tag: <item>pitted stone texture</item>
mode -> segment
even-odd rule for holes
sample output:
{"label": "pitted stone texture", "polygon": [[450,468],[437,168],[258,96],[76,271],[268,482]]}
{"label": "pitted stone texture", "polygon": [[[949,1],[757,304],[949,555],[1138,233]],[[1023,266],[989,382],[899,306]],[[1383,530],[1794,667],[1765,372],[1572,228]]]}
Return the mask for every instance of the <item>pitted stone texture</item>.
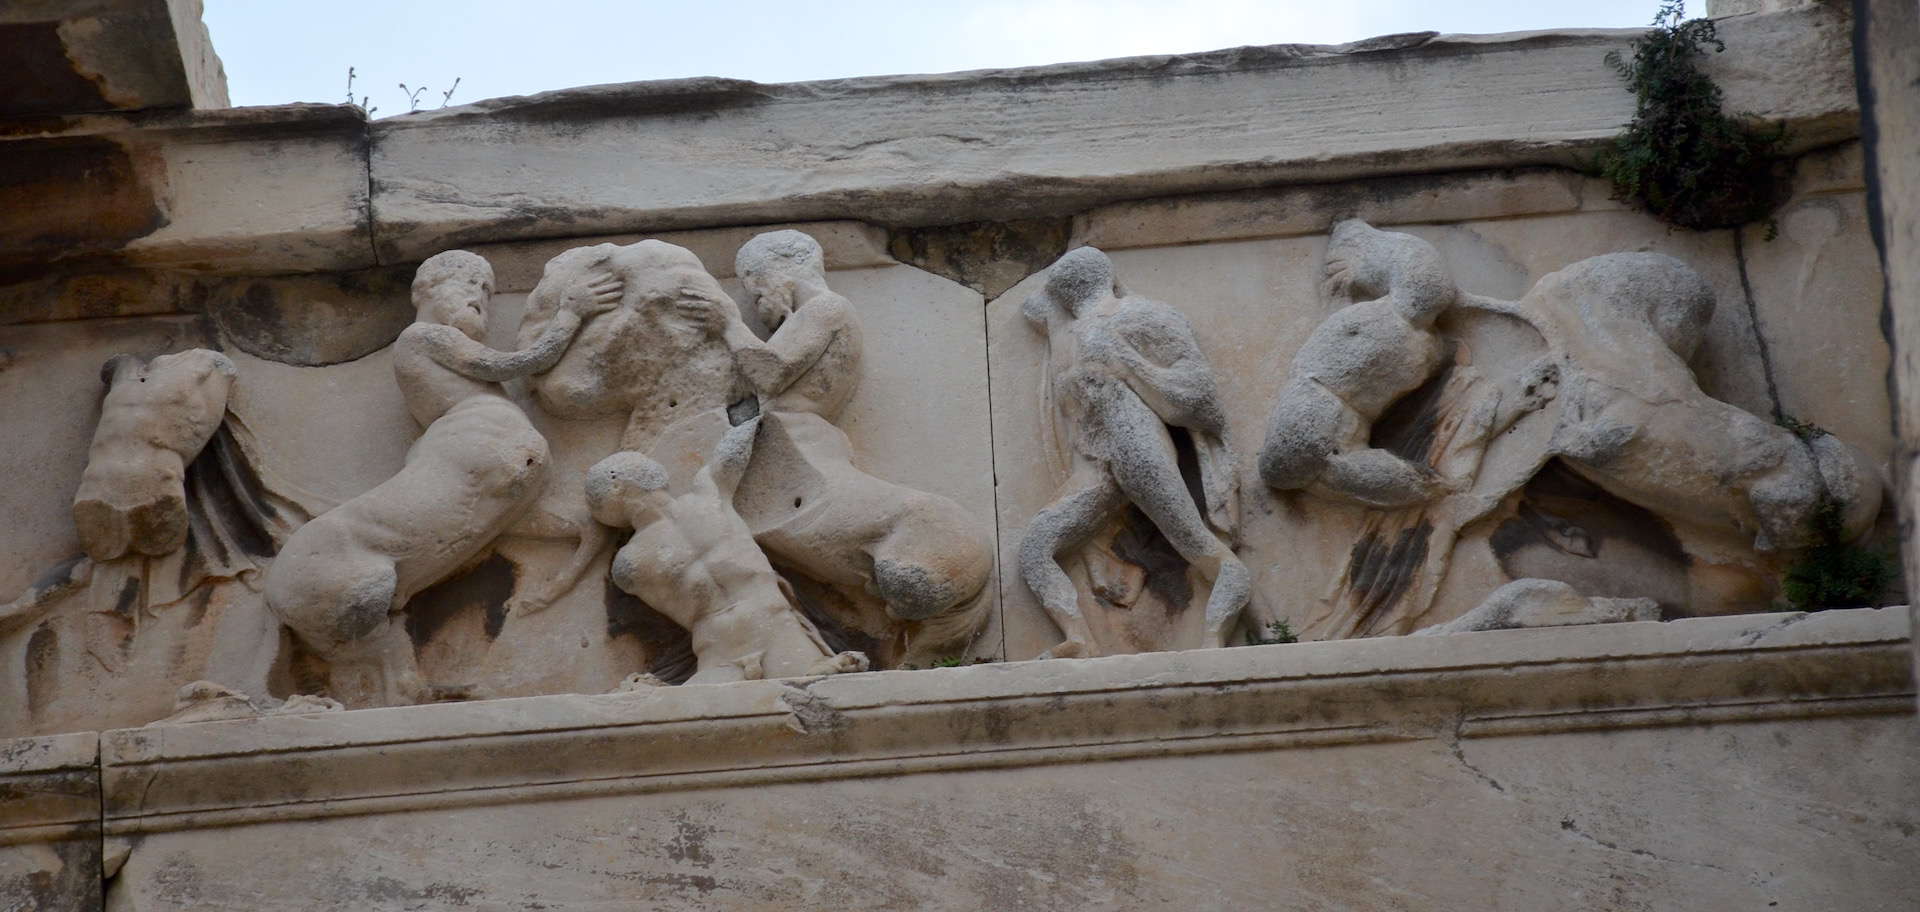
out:
{"label": "pitted stone texture", "polygon": [[[486,260],[466,251],[449,251],[423,262],[412,285],[417,318],[395,344],[394,372],[409,411],[424,430],[397,475],[300,526],[281,546],[263,580],[268,606],[306,645],[329,664],[329,695],[354,707],[415,702],[428,694],[417,672],[415,645],[397,617],[412,598],[478,563],[508,527],[534,524],[533,506],[544,492],[550,446],[498,384],[552,367],[566,351],[582,321],[617,305],[621,281],[601,262],[553,288],[546,328],[519,350],[504,353],[483,344],[494,285]],[[591,519],[562,515],[549,525],[562,526],[570,519],[580,558],[554,570],[561,591],[571,587],[605,537]],[[558,595],[537,587],[532,597],[544,603]]]}
{"label": "pitted stone texture", "polygon": [[74,521],[87,555],[96,561],[110,561],[132,552],[160,557],[186,544],[189,520],[184,482],[187,468],[222,423],[237,369],[224,354],[206,349],[191,349],[144,360],[132,355],[118,355],[102,367],[102,378],[108,387],[73,508]]}
{"label": "pitted stone texture", "polygon": [[128,353],[146,358],[214,343],[205,327],[190,319],[177,317],[8,327],[0,348],[0,427],[28,429],[32,432],[8,436],[0,446],[0,475],[35,482],[0,486],[0,514],[10,517],[0,528],[0,551],[9,558],[0,564],[0,601],[11,600],[55,564],[82,554],[82,544],[73,524],[72,500],[80,484],[101,404],[101,365],[117,354]]}

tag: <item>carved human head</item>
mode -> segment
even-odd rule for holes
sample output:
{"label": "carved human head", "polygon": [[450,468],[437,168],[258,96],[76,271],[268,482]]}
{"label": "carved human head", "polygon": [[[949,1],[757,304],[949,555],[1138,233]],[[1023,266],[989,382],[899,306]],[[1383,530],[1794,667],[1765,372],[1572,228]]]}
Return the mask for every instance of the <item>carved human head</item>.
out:
{"label": "carved human head", "polygon": [[1084,246],[1070,251],[1053,264],[1049,269],[1043,293],[1055,303],[1077,316],[1088,305],[1118,292],[1111,261],[1106,254],[1096,248]]}
{"label": "carved human head", "polygon": [[1571,304],[1584,325],[1605,332],[1648,330],[1684,361],[1690,361],[1702,342],[1715,307],[1713,288],[1698,272],[1681,260],[1659,253],[1637,252],[1608,254],[1579,261],[1543,278],[1528,295]]}
{"label": "carved human head", "polygon": [[585,486],[585,495],[591,512],[596,521],[612,527],[625,527],[634,520],[633,510],[645,506],[645,494],[665,491],[668,483],[668,474],[661,464],[642,453],[631,451],[619,451],[601,460],[588,470]]}
{"label": "carved human head", "polygon": [[451,250],[429,257],[416,271],[411,290],[417,320],[452,326],[472,338],[481,338],[485,331],[486,307],[494,288],[494,275],[490,264],[477,254],[461,250]]}
{"label": "carved human head", "polygon": [[805,233],[794,230],[782,230],[756,235],[740,248],[736,256],[736,272],[744,288],[754,301],[762,321],[769,331],[777,328],[792,311],[797,289],[803,284],[824,283],[825,273],[824,253],[817,241]]}

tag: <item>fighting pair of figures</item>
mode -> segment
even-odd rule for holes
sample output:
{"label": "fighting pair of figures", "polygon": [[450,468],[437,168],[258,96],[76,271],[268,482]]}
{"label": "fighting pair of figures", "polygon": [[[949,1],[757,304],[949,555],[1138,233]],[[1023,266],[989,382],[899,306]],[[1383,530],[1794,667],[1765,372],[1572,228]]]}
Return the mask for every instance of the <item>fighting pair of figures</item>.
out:
{"label": "fighting pair of figures", "polygon": [[[880,599],[891,617],[906,621],[974,614],[992,562],[987,544],[956,503],[889,484],[855,470],[847,438],[832,424],[859,381],[860,333],[851,304],[828,288],[820,246],[805,234],[784,230],[755,237],[738,254],[738,272],[772,336],[764,341],[746,327],[731,299],[690,252],[658,241],[579,248],[555,257],[530,297],[517,351],[496,351],[482,342],[494,278],[484,258],[458,250],[423,262],[412,286],[418,320],[395,341],[395,373],[410,411],[425,429],[398,475],[295,530],[266,573],[266,600],[274,613],[329,664],[331,694],[351,706],[415,703],[426,696],[399,613],[413,595],[479,562],[502,535],[579,540],[567,565],[509,603],[517,614],[543,609],[574,586],[621,527],[635,531],[612,561],[611,580],[690,630],[699,664],[697,683],[860,670],[867,659],[856,653],[834,654],[798,609],[767,552],[821,582]],[[547,488],[548,444],[500,383],[525,376],[543,407],[562,419],[627,415],[621,449],[588,471],[585,514],[565,517],[537,505]],[[740,496],[742,482],[778,487],[782,476],[807,492],[775,516],[768,497]],[[727,416],[744,391],[758,416],[734,424]],[[755,459],[756,441],[764,437],[771,455]]]}

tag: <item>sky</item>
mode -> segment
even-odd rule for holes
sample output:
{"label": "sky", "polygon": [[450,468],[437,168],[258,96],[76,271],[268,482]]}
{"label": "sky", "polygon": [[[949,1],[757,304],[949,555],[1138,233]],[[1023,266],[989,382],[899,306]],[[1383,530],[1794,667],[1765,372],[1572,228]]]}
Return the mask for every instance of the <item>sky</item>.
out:
{"label": "sky", "polygon": [[[452,104],[594,84],[696,76],[719,76],[779,82],[884,74],[931,73],[1286,43],[1334,44],[1402,31],[1481,33],[1557,28],[1645,26],[1657,12],[1657,0],[1168,0],[977,0],[969,3],[857,0],[830,3],[754,0],[667,3],[632,0],[205,0],[205,20],[224,65],[234,105],[346,101],[348,68],[355,69],[354,92],[382,117],[407,112],[410,102],[400,83],[417,90],[420,108],[438,107],[457,76]],[[1701,15],[1701,0],[1690,0],[1689,13]]]}

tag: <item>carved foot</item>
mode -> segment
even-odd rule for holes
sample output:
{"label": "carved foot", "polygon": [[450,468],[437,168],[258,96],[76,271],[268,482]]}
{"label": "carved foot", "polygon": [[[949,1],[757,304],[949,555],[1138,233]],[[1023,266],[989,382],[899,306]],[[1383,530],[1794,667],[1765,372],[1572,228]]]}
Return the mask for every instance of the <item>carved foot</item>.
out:
{"label": "carved foot", "polygon": [[634,673],[626,677],[610,693],[627,693],[648,691],[658,688],[670,686],[662,679],[652,673]]}
{"label": "carved foot", "polygon": [[846,651],[823,659],[809,667],[807,675],[826,675],[863,672],[868,671],[871,666],[870,660],[864,653],[856,651]]}
{"label": "carved foot", "polygon": [[1037,658],[1042,659],[1065,658],[1086,658],[1095,655],[1092,649],[1085,641],[1074,639],[1067,639],[1040,654]]}
{"label": "carved foot", "polygon": [[169,725],[251,718],[279,715],[295,715],[344,710],[344,705],[327,697],[297,694],[280,701],[267,696],[253,697],[212,681],[200,680],[182,686],[177,693],[174,712],[150,725]]}
{"label": "carved foot", "polygon": [[507,601],[504,607],[506,615],[513,617],[534,614],[548,609],[556,599],[545,593],[543,586],[541,591],[531,594],[514,596]]}

